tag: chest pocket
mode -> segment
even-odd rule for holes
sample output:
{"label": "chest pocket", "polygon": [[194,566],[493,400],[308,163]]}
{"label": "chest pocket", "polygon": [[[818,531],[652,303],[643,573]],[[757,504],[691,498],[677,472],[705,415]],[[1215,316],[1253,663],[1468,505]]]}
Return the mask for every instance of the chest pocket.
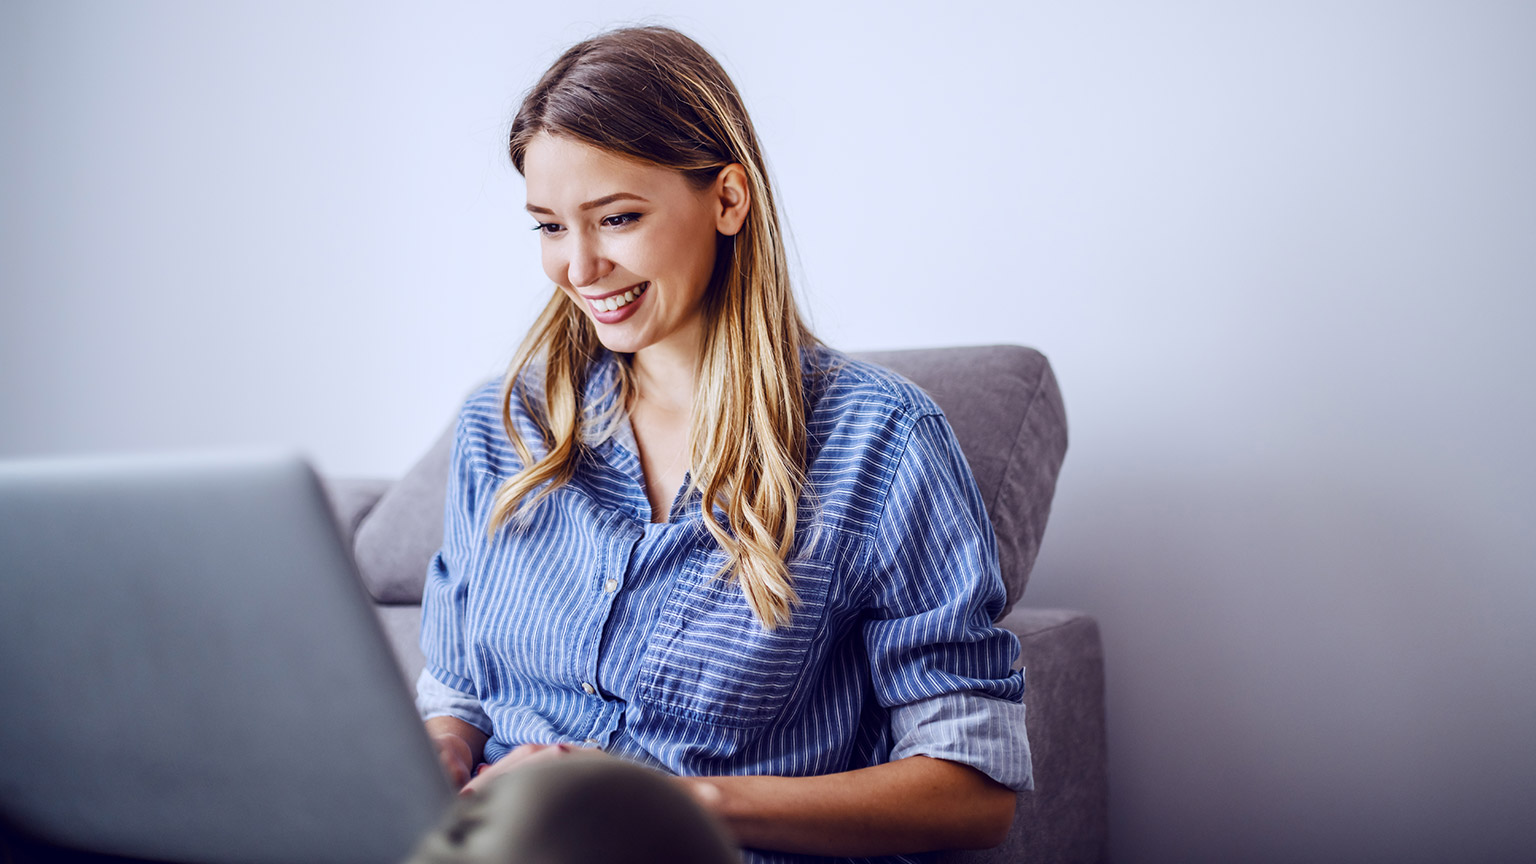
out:
{"label": "chest pocket", "polygon": [[693,559],[662,610],[640,667],[638,695],[649,707],[698,722],[735,727],[751,727],[767,724],[780,715],[801,687],[807,686],[806,673],[825,651],[825,639],[821,637],[834,569],[831,564],[812,560],[791,561],[788,566],[800,601],[790,621],[769,632],[752,613],[737,581],[715,576],[725,559],[723,553],[713,552]]}

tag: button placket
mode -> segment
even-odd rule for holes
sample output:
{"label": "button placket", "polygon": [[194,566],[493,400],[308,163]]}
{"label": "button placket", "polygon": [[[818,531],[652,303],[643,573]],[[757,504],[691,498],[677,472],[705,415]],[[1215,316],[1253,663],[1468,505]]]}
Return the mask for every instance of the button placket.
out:
{"label": "button placket", "polygon": [[[611,574],[616,569],[621,568],[633,545],[633,539],[628,537],[628,531],[620,531],[622,520],[616,519],[611,526],[614,537],[608,548],[608,569]],[[610,575],[605,577],[601,586],[607,605],[598,616],[605,621],[612,610],[611,602],[621,583],[617,576]],[[597,638],[592,657],[591,675],[598,676],[601,663],[601,627],[599,627]],[[596,687],[591,683],[595,677],[580,683],[581,690],[589,696],[598,695]]]}

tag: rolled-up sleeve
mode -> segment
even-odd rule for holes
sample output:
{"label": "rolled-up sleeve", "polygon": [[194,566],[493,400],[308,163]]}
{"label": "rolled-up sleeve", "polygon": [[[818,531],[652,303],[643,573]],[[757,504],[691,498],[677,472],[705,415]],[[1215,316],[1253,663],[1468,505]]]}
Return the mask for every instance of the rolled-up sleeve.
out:
{"label": "rolled-up sleeve", "polygon": [[894,742],[890,760],[922,755],[967,764],[1014,791],[1034,789],[1032,763],[1026,727],[1024,704],[963,691],[897,707],[891,711],[891,725]]}
{"label": "rolled-up sleeve", "polygon": [[[477,690],[469,660],[465,621],[470,553],[476,543],[484,544],[484,530],[478,517],[478,474],[473,468],[466,439],[466,424],[462,418],[455,434],[448,477],[443,546],[430,563],[423,593],[420,643],[425,659],[425,668],[418,682],[418,708],[424,716],[456,716],[488,732],[490,725],[475,696]],[[467,704],[473,699],[473,711]]]}
{"label": "rolled-up sleeve", "polygon": [[489,735],[493,730],[492,724],[475,694],[458,690],[440,682],[428,669],[423,669],[417,680],[416,706],[423,720],[441,716],[451,716],[466,722]]}
{"label": "rolled-up sleeve", "polygon": [[995,539],[976,485],[952,432],[941,414],[926,414],[915,419],[884,499],[877,529],[868,544],[866,571],[871,600],[864,632],[876,698],[893,713],[894,758],[922,754],[971,765],[1014,789],[1030,788],[1032,775],[1023,719],[1024,674],[1011,668],[1020,648],[1015,635],[992,624],[1006,598],[999,571]]}

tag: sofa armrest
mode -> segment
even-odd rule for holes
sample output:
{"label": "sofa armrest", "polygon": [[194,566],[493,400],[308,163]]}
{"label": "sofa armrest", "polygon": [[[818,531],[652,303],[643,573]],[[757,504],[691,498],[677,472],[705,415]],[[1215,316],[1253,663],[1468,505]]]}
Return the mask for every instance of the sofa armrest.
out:
{"label": "sofa armrest", "polygon": [[352,548],[358,527],[393,483],[387,480],[364,478],[323,478],[322,485],[347,547]]}
{"label": "sofa armrest", "polygon": [[1107,753],[1105,718],[1103,650],[1097,623],[1092,617],[1076,611],[1019,607],[999,623],[1020,638],[1021,652],[1017,665],[1026,668],[1026,720],[1034,765],[1035,790],[1019,793],[1015,819],[1007,840],[995,849],[942,854],[937,860],[949,864],[1022,864],[1026,862],[1102,862],[1107,858],[1108,810]]}
{"label": "sofa armrest", "polygon": [[422,614],[422,607],[418,604],[376,604],[374,608],[380,624],[392,648],[397,665],[410,690],[414,695],[416,679],[426,664],[419,640]]}

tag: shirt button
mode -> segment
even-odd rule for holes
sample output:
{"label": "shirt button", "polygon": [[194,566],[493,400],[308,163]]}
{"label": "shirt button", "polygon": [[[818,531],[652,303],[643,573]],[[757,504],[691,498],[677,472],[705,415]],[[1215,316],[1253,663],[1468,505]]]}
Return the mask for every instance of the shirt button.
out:
{"label": "shirt button", "polygon": [[590,683],[584,682],[581,685],[582,690],[589,695],[594,695],[596,691],[594,687]]}
{"label": "shirt button", "polygon": [[616,579],[610,578],[604,582],[603,589],[605,593],[612,593],[616,591],[619,583]]}
{"label": "shirt button", "polygon": [[595,745],[600,744],[598,740],[594,738],[588,738],[583,742],[588,745]]}

